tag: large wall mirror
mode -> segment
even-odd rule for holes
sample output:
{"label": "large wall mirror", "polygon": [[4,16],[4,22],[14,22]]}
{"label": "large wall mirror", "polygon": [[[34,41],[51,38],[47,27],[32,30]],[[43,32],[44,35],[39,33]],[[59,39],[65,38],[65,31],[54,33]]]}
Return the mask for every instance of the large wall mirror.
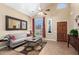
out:
{"label": "large wall mirror", "polygon": [[6,30],[27,30],[27,21],[21,20],[10,16],[6,16]]}

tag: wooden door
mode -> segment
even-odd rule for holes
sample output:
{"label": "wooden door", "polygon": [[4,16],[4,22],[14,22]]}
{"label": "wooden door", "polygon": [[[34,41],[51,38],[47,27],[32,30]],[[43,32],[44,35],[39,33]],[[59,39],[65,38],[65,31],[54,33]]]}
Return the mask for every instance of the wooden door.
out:
{"label": "wooden door", "polygon": [[57,41],[67,41],[67,22],[57,22]]}

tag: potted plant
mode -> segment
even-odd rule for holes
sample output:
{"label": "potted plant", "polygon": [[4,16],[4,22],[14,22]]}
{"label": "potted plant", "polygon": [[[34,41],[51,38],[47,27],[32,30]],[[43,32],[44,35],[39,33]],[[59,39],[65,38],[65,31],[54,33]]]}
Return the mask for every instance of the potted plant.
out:
{"label": "potted plant", "polygon": [[76,37],[78,37],[78,30],[77,29],[73,29],[71,30],[70,31],[70,35]]}

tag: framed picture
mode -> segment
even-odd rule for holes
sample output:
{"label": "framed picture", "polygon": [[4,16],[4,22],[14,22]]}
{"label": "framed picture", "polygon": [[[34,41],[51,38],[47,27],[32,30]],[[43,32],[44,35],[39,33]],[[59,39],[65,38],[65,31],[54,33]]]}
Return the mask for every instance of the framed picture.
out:
{"label": "framed picture", "polygon": [[6,30],[27,30],[27,21],[19,19],[14,17],[8,16],[5,17],[5,21],[6,25],[5,23]]}
{"label": "framed picture", "polygon": [[27,21],[22,21],[21,26],[22,24],[22,30],[26,30],[27,28]]}
{"label": "framed picture", "polygon": [[78,29],[79,27],[79,15],[77,15],[75,21],[76,19],[77,27]]}

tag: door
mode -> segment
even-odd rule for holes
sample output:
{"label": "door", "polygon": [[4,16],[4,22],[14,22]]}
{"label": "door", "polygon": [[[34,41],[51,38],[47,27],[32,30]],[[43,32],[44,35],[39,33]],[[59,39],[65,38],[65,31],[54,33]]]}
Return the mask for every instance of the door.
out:
{"label": "door", "polygon": [[57,22],[57,41],[67,41],[67,22]]}

